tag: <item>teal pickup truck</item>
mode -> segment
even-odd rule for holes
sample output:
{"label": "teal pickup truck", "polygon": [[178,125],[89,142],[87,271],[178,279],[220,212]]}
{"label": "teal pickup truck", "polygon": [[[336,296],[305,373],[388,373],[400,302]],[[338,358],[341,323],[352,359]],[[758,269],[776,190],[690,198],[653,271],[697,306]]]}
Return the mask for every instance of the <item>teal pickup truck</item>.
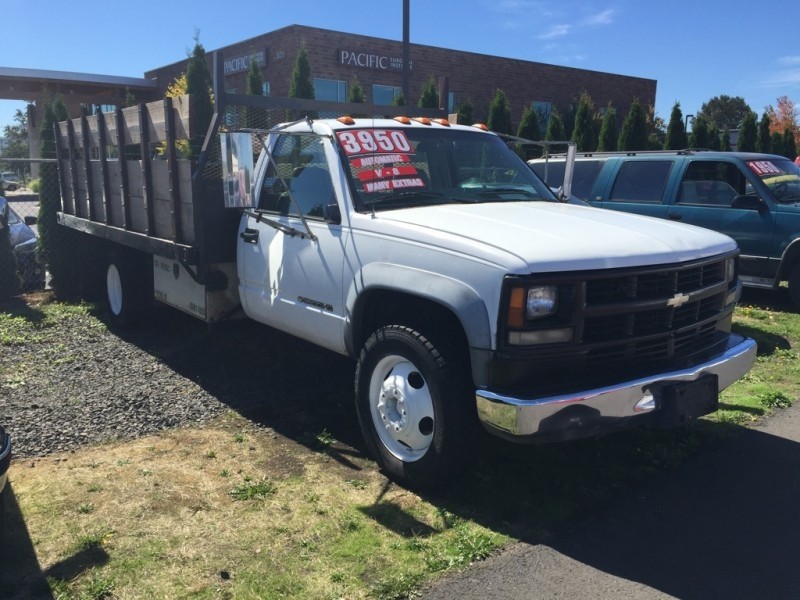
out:
{"label": "teal pickup truck", "polygon": [[[691,151],[687,150],[628,153],[603,153],[579,154],[575,161],[572,185],[572,195],[599,207],[659,217],[712,229],[727,234],[736,240],[740,248],[739,276],[745,286],[774,289],[786,281],[793,304],[800,311],[800,167],[787,158],[775,155],[733,152]],[[559,156],[529,161],[531,168],[553,188],[563,185],[565,159]]]}

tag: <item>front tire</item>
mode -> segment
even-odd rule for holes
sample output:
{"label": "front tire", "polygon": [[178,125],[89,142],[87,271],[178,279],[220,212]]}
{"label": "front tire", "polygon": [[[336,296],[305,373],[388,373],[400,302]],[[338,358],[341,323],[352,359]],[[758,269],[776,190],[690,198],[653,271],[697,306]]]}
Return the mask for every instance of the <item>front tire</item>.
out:
{"label": "front tire", "polygon": [[421,489],[432,488],[455,476],[467,466],[478,443],[477,421],[468,372],[455,349],[442,352],[421,333],[406,327],[394,325],[381,328],[369,337],[360,355],[356,371],[356,402],[359,421],[367,446],[387,475],[405,486]]}

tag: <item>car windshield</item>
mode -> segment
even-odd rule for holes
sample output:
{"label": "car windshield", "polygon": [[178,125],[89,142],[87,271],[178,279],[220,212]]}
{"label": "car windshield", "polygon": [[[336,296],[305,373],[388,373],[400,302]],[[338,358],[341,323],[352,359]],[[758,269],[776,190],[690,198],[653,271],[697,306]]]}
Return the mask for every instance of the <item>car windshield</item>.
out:
{"label": "car windshield", "polygon": [[779,202],[800,202],[800,167],[787,159],[768,159],[770,160],[747,161],[747,165],[753,173],[755,173],[768,188]]}
{"label": "car windshield", "polygon": [[499,137],[478,131],[466,131],[435,126],[430,128],[376,129],[348,129],[337,132],[337,138],[347,162],[357,210],[382,210],[451,203],[474,203],[540,200],[557,202],[552,192]]}

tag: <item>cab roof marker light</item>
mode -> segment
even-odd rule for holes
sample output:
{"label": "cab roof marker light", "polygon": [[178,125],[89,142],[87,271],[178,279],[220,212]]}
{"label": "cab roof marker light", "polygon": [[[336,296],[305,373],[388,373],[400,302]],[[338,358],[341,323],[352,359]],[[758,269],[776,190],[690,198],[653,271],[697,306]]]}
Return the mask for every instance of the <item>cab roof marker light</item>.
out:
{"label": "cab roof marker light", "polygon": [[431,120],[427,117],[414,117],[413,120],[420,123],[424,125],[429,125],[431,124]]}
{"label": "cab roof marker light", "polygon": [[443,118],[437,118],[439,119],[434,119],[432,120],[433,122],[446,127],[450,127],[450,123],[447,119]]}
{"label": "cab roof marker light", "polygon": [[480,129],[484,131],[489,131],[488,127],[485,124],[481,123],[476,123],[471,126]]}
{"label": "cab roof marker light", "polygon": [[338,121],[345,125],[354,125],[355,121],[352,117],[348,116],[342,116],[337,119],[337,122]]}
{"label": "cab roof marker light", "polygon": [[402,124],[403,124],[407,125],[411,123],[411,119],[409,117],[405,116],[398,116],[393,119],[394,120]]}

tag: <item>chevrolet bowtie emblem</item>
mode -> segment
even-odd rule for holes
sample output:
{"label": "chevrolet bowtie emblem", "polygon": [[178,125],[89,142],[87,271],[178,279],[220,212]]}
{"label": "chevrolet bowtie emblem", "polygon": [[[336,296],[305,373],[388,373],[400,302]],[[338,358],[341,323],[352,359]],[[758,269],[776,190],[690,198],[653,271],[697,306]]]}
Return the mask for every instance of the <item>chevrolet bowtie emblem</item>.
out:
{"label": "chevrolet bowtie emblem", "polygon": [[674,296],[666,301],[666,305],[669,307],[678,308],[690,300],[689,295],[681,293],[676,293]]}

